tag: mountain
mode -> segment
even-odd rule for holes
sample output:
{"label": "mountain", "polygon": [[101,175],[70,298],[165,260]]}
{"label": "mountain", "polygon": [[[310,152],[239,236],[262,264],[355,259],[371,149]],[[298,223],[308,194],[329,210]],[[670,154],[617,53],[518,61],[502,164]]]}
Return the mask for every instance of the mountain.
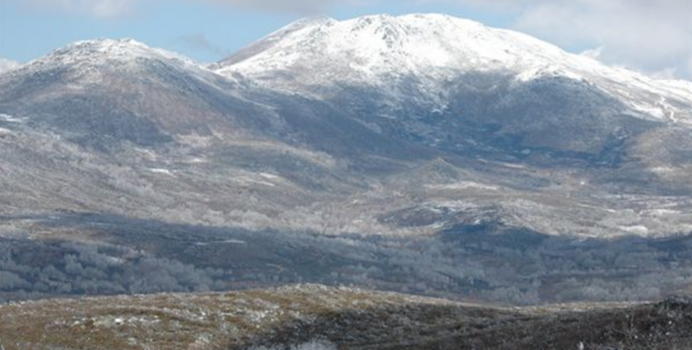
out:
{"label": "mountain", "polygon": [[[298,21],[268,36],[213,66],[219,72],[226,75],[241,74],[293,92],[299,91],[324,97],[346,87],[367,85],[378,88],[392,97],[420,97],[416,102],[442,109],[449,104],[456,84],[468,84],[476,88],[489,90],[496,83],[471,80],[473,74],[505,76],[515,85],[548,79],[563,79],[574,84],[594,85],[598,89],[628,106],[631,113],[646,119],[665,119],[690,124],[689,101],[692,97],[688,86],[652,79],[625,69],[609,67],[585,56],[569,54],[554,46],[518,32],[487,27],[480,23],[439,14],[414,14],[396,17],[385,15],[367,16],[345,21],[337,21],[330,18],[317,18]],[[665,95],[666,101],[656,100],[654,95]]]}
{"label": "mountain", "polygon": [[598,163],[613,163],[619,160],[621,146],[636,138],[646,138],[649,131],[666,125],[687,130],[692,122],[692,92],[689,87],[652,79],[624,69],[608,67],[590,58],[567,53],[554,46],[520,33],[487,27],[477,22],[440,15],[417,15],[394,17],[384,15],[363,17],[344,21],[322,18],[300,21],[285,27],[212,67],[222,75],[246,77],[271,88],[329,101],[378,132],[460,154],[483,152],[482,156],[509,159],[530,151],[545,155],[546,151],[568,158],[586,159]]}
{"label": "mountain", "polygon": [[[307,201],[325,187],[337,193],[355,185],[332,171],[333,156],[305,148],[300,136],[306,133],[301,125],[310,124],[319,108],[294,116],[278,112],[300,103],[219,75],[183,57],[130,40],[101,39],[72,44],[0,77],[0,126],[7,136],[7,187],[15,189],[2,195],[12,198],[2,202],[14,204],[21,197],[24,204],[15,206],[18,212],[30,212],[42,209],[106,211],[148,217],[154,212],[169,211],[166,217],[178,216],[199,204],[198,212],[249,210],[247,198],[263,192],[254,202],[267,211],[275,212],[277,205],[293,205]],[[342,129],[323,121],[319,132],[306,136],[309,140],[339,139]],[[82,182],[81,188],[61,189],[65,182]],[[356,123],[342,120],[341,126],[365,129]],[[37,188],[26,182],[41,179]],[[65,197],[54,195],[66,191]]]}
{"label": "mountain", "polygon": [[[545,213],[555,211],[555,217],[535,219],[536,211],[511,205],[511,212],[521,212],[518,225],[528,225],[541,232],[553,231],[557,225],[534,226],[541,221],[555,223],[556,217],[571,217],[574,210],[562,211],[566,204],[545,204],[567,193],[589,193],[586,198],[576,199],[570,194],[568,202],[585,200],[580,206],[619,211],[607,203],[617,192],[637,196],[662,195],[681,206],[691,189],[688,185],[690,167],[692,92],[689,83],[653,79],[625,69],[606,66],[590,58],[565,52],[554,46],[521,33],[487,27],[477,22],[434,14],[416,14],[396,17],[384,15],[369,16],[343,21],[321,18],[298,21],[262,39],[210,68],[225,76],[251,80],[264,87],[326,102],[381,135],[432,150],[475,174],[467,177],[477,190],[512,188],[545,194],[547,188],[559,188],[562,194],[550,193],[551,199],[537,200]],[[605,231],[640,230],[649,224],[606,225]],[[671,221],[651,214],[661,209],[652,204],[642,221]],[[596,232],[597,226],[584,231],[579,225],[568,224],[561,232]],[[518,176],[519,169],[505,173],[505,164],[523,167],[530,175]],[[689,227],[685,224],[671,230],[683,233]],[[478,159],[495,163],[479,165],[472,161]],[[581,221],[582,212],[569,220]],[[608,218],[607,222],[621,222],[621,218]],[[564,179],[556,180],[557,173],[564,174]],[[568,183],[581,184],[571,190]],[[661,226],[656,224],[652,231],[661,231]]]}
{"label": "mountain", "polygon": [[350,284],[379,289],[524,304],[584,300],[650,300],[689,289],[692,264],[686,253],[692,231],[692,156],[692,91],[688,82],[658,80],[569,53],[525,35],[443,15],[411,15],[398,17],[370,16],[344,21],[321,18],[298,21],[209,67],[132,40],[99,39],[72,44],[0,76],[0,258],[0,299],[11,300],[63,295],[222,290],[302,282]]}
{"label": "mountain", "polygon": [[[33,114],[32,122],[60,130],[69,139],[83,145],[106,147],[109,142],[127,141],[140,146],[151,146],[171,141],[172,134],[187,134],[210,135],[213,128],[228,128],[241,121],[232,118],[254,105],[233,95],[233,82],[219,77],[185,58],[161,50],[153,49],[132,40],[109,40],[105,39],[75,43],[2,76],[3,96],[0,106],[7,115]],[[261,123],[262,114],[255,111],[257,123]]]}

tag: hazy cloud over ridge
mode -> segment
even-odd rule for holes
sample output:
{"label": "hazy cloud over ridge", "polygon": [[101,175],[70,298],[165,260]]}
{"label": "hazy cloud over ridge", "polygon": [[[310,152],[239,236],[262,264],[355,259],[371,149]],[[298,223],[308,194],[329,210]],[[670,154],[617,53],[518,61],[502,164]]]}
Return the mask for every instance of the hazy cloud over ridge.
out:
{"label": "hazy cloud over ridge", "polygon": [[194,33],[196,34],[187,35],[179,37],[176,42],[191,49],[205,51],[217,55],[221,55],[223,56],[228,55],[231,53],[211,43],[203,33]]}
{"label": "hazy cloud over ridge", "polygon": [[20,63],[14,61],[1,58],[0,59],[0,74],[4,73],[5,72],[16,68],[20,66]]}
{"label": "hazy cloud over ridge", "polygon": [[692,34],[692,0],[582,0],[558,1],[535,0],[528,6],[518,12],[515,28],[536,35],[562,46],[584,46],[601,47],[599,59],[612,64],[621,64],[652,73],[675,70],[676,76],[692,78]]}

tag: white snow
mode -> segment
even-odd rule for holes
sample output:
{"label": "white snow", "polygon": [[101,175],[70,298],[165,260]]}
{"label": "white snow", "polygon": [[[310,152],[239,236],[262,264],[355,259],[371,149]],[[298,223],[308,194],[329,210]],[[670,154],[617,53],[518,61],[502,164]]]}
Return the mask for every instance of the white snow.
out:
{"label": "white snow", "polygon": [[[396,73],[403,70],[417,71],[423,68],[483,68],[487,69],[529,65],[533,62],[550,63],[555,56],[565,55],[558,48],[519,33],[489,28],[477,22],[440,15],[409,15],[398,17],[377,14],[340,22],[330,19],[302,22],[288,27],[274,34],[281,40],[264,53],[250,58],[230,67],[221,68],[221,71],[236,70],[246,73],[254,69],[261,72],[272,66],[284,68],[292,64],[313,63],[317,62],[298,62],[307,55],[316,59],[318,63],[325,63],[333,60],[366,73]],[[351,58],[350,62],[343,62],[347,58]]]}
{"label": "white snow", "polygon": [[280,176],[273,174],[261,172],[262,173],[259,173],[260,176],[270,180],[276,180],[280,178]]}
{"label": "white snow", "polygon": [[434,106],[446,106],[444,83],[465,72],[491,72],[512,75],[520,83],[543,77],[562,77],[590,84],[628,105],[634,114],[643,118],[682,123],[692,123],[692,83],[684,81],[657,80],[623,68],[606,66],[593,57],[568,53],[555,46],[518,32],[487,27],[480,23],[439,14],[414,14],[395,17],[384,15],[368,16],[342,21],[326,18],[299,21],[281,29],[217,66],[217,72],[227,76],[238,74],[248,77],[273,89],[281,89],[310,96],[327,97],[337,88],[344,85],[371,86],[400,98],[412,98],[400,84],[405,78],[414,78],[417,88],[425,96],[417,97]]}
{"label": "white snow", "polygon": [[516,70],[553,62],[555,57],[566,55],[556,47],[516,32],[488,28],[477,22],[440,15],[416,15],[395,17],[385,15],[367,16],[340,22],[332,19],[322,18],[311,21],[300,21],[278,31],[265,39],[273,44],[265,51],[234,64],[221,67],[218,71],[227,75],[237,72],[260,78],[268,78],[276,71],[292,70],[303,72],[308,84],[330,83],[334,79],[352,81],[377,78],[394,79],[411,75],[428,78],[434,78],[435,82],[445,79],[451,71],[474,70],[489,71],[511,69]]}
{"label": "white snow", "polygon": [[266,181],[261,180],[254,178],[251,176],[237,176],[230,179],[233,181],[242,184],[246,185],[253,184],[262,185],[270,187],[274,187],[277,185],[276,184]]}
{"label": "white snow", "polygon": [[495,186],[491,186],[480,183],[469,181],[462,181],[455,183],[450,184],[446,184],[426,185],[425,187],[430,189],[451,190],[455,190],[474,189],[496,191],[500,189]]}
{"label": "white snow", "polygon": [[32,65],[58,61],[62,63],[79,63],[84,61],[89,58],[96,60],[105,60],[131,62],[137,59],[145,58],[152,59],[161,59],[176,60],[190,65],[199,66],[195,62],[179,54],[156,48],[152,48],[140,42],[130,39],[95,39],[97,40],[79,41],[71,44],[63,48],[55,50],[52,54],[31,62],[30,65]]}
{"label": "white snow", "polygon": [[8,122],[13,123],[20,123],[24,122],[24,119],[17,118],[9,115],[0,113],[0,121]]}
{"label": "white snow", "polygon": [[171,170],[162,168],[153,168],[148,170],[153,173],[168,175],[171,176],[175,176]]}
{"label": "white snow", "polygon": [[146,67],[157,67],[146,63],[157,62],[164,64],[182,73],[194,73],[196,77],[212,84],[220,80],[235,83],[235,79],[231,77],[222,77],[200,64],[182,55],[161,49],[150,47],[140,42],[130,39],[97,39],[86,41],[79,41],[57,50],[49,55],[42,57],[8,73],[9,74],[17,74],[28,71],[38,71],[49,70],[53,68],[68,67],[73,71],[76,86],[87,86],[89,82],[101,82],[105,69],[120,72],[136,73]]}
{"label": "white snow", "polygon": [[198,242],[194,244],[197,246],[206,246],[214,244],[221,244],[242,245],[246,245],[247,243],[246,241],[234,239],[230,239],[226,240],[213,242]]}
{"label": "white snow", "polygon": [[659,100],[658,104],[660,107],[662,112],[660,112],[672,122],[674,123],[678,122],[678,120],[675,115],[675,111],[668,103],[667,105],[667,100],[665,96],[660,96],[660,100]]}
{"label": "white snow", "polygon": [[640,225],[635,225],[631,226],[623,226],[619,227],[620,229],[629,233],[644,236],[648,234],[649,230],[646,226]]}
{"label": "white snow", "polygon": [[190,73],[228,93],[234,93],[226,84],[216,85],[221,81],[239,85],[238,76],[245,77],[244,82],[290,93],[327,99],[346,85],[374,87],[390,97],[381,99],[385,103],[397,104],[401,101],[415,99],[418,105],[442,111],[450,104],[448,84],[458,82],[459,77],[466,73],[486,72],[511,76],[519,84],[546,77],[562,77],[591,85],[622,102],[629,108],[628,112],[641,118],[658,120],[692,127],[692,82],[677,80],[657,80],[623,68],[606,66],[592,57],[567,53],[555,46],[518,32],[487,27],[478,22],[437,14],[413,14],[395,17],[386,15],[367,16],[343,21],[326,18],[301,20],[279,30],[210,69],[178,54],[154,48],[130,39],[113,40],[103,39],[77,42],[9,72],[3,76],[67,66],[74,70],[74,84],[80,88],[102,80],[105,67],[117,72],[130,71],[135,74],[150,61],[162,62],[184,74]]}

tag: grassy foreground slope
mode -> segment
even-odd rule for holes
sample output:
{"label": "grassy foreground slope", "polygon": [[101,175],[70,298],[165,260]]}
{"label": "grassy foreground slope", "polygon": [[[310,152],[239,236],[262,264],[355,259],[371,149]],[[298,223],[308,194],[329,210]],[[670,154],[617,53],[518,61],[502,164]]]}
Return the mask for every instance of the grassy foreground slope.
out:
{"label": "grassy foreground slope", "polygon": [[305,285],[293,287],[214,294],[172,294],[54,300],[0,305],[0,341],[5,350],[82,349],[251,349],[255,350],[276,349],[316,350],[347,349],[580,349],[692,349],[692,302],[687,299],[672,299],[656,304],[620,305],[581,305],[523,308],[495,308],[464,304],[444,300],[343,288],[329,288],[316,285]]}

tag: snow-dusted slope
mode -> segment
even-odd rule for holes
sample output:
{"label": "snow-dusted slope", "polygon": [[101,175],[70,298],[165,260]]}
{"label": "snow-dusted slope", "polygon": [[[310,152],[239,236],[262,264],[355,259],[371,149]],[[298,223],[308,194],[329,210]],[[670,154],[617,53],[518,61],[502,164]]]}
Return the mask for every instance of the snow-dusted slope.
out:
{"label": "snow-dusted slope", "polygon": [[[273,69],[280,70],[301,67],[314,67],[319,70],[323,64],[348,68],[354,72],[344,76],[345,72],[335,71],[329,74],[333,77],[355,78],[359,75],[365,77],[382,74],[392,76],[414,73],[442,78],[446,70],[522,70],[528,67],[547,64],[564,55],[559,49],[524,35],[510,31],[490,29],[479,23],[442,15],[410,15],[399,17],[378,14],[340,22],[329,18],[321,18],[298,21],[276,32],[249,49],[265,48],[261,52],[250,57],[243,57],[245,51],[233,56],[222,64],[221,72],[238,71],[248,74],[262,74]],[[323,83],[326,76],[316,74],[312,82]]]}
{"label": "snow-dusted slope", "polygon": [[319,18],[298,21],[274,33],[214,66],[219,73],[229,76],[237,73],[257,80],[273,88],[327,97],[334,92],[333,86],[365,85],[389,92],[396,97],[405,97],[410,85],[402,86],[402,82],[415,81],[415,88],[425,94],[429,103],[445,105],[447,84],[463,73],[488,73],[514,76],[517,84],[547,77],[562,77],[593,85],[629,106],[632,114],[645,118],[688,123],[692,122],[692,89],[689,85],[653,79],[625,69],[608,67],[591,58],[568,53],[554,46],[524,34],[508,30],[489,28],[478,22],[435,14],[414,14],[397,17],[383,15],[369,16],[343,21],[326,18]]}
{"label": "snow-dusted slope", "polygon": [[74,43],[0,76],[0,112],[10,115],[31,116],[31,120],[64,134],[67,138],[91,145],[116,144],[124,140],[143,145],[150,145],[165,142],[178,133],[209,135],[213,129],[217,132],[248,133],[269,116],[269,112],[242,96],[241,87],[233,79],[222,76],[187,58],[128,39],[99,39]]}
{"label": "snow-dusted slope", "polygon": [[96,40],[79,41],[62,48],[56,50],[50,55],[43,57],[32,62],[34,64],[44,64],[50,62],[59,62],[64,64],[77,63],[91,60],[93,62],[100,60],[121,61],[125,62],[140,58],[157,59],[178,59],[181,61],[190,62],[192,61],[178,54],[155,48],[152,48],[140,42],[130,39],[94,39]]}
{"label": "snow-dusted slope", "polygon": [[21,75],[30,72],[43,72],[55,69],[69,69],[74,78],[81,84],[89,80],[96,82],[103,78],[104,71],[117,71],[123,73],[142,73],[142,69],[147,68],[154,64],[163,64],[175,70],[182,72],[191,72],[200,78],[210,81],[217,80],[218,76],[201,65],[182,55],[161,49],[150,47],[140,42],[130,39],[95,39],[97,40],[80,41],[56,50],[52,53],[29,63],[10,73]]}

